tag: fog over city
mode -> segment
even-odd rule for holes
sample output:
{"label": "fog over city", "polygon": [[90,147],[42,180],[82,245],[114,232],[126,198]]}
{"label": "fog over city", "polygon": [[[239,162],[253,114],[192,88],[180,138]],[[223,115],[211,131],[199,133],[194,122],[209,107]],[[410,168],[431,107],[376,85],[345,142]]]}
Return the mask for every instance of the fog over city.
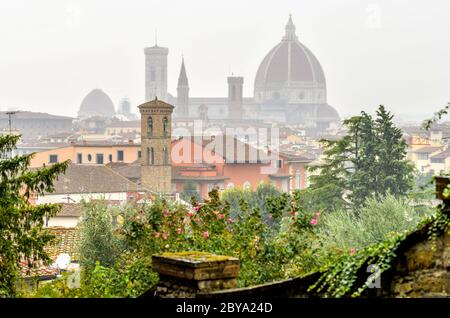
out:
{"label": "fog over city", "polygon": [[259,65],[269,50],[281,40],[290,13],[295,26],[298,40],[311,50],[320,62],[325,75],[327,88],[327,102],[334,107],[342,118],[356,114],[361,110],[374,111],[379,104],[384,104],[401,119],[419,121],[449,102],[450,62],[450,44],[448,40],[450,25],[448,1],[388,0],[350,0],[210,1],[160,1],[52,0],[32,1],[19,0],[0,2],[0,110],[17,109],[71,116],[76,116],[82,100],[92,89],[99,88],[110,96],[116,108],[123,97],[129,97],[134,112],[138,114],[136,106],[145,101],[145,63],[144,48],[156,44],[168,48],[168,92],[175,96],[182,57],[184,56],[191,96],[227,96],[227,75],[244,76],[243,97],[253,97],[255,76]]}

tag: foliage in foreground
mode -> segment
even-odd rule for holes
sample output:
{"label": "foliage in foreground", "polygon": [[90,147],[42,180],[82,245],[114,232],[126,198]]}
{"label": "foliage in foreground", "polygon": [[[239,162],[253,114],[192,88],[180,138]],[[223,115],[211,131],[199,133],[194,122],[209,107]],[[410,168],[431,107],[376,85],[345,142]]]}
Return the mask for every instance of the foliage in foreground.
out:
{"label": "foliage in foreground", "polygon": [[39,169],[31,170],[29,167],[32,154],[10,158],[5,156],[15,148],[20,136],[6,135],[0,137],[0,153],[4,158],[0,159],[0,290],[0,297],[10,297],[16,295],[16,288],[15,284],[19,276],[19,262],[21,261],[31,267],[38,265],[36,259],[47,263],[50,259],[43,249],[52,237],[43,227],[45,218],[55,215],[58,210],[58,205],[46,204],[36,206],[30,205],[29,200],[31,195],[38,195],[52,191],[55,178],[66,169],[68,163],[61,163]]}
{"label": "foliage in foreground", "polygon": [[[88,204],[85,214],[91,217],[84,220],[82,231],[85,235],[81,263],[95,265],[85,267],[81,281],[81,288],[69,290],[62,279],[39,289],[37,294],[27,294],[27,297],[49,294],[61,297],[136,297],[151,288],[159,279],[151,270],[151,255],[162,252],[203,251],[238,257],[241,262],[240,286],[246,286],[294,276],[300,276],[320,269],[353,254],[353,241],[349,241],[345,247],[332,245],[338,235],[342,237],[356,228],[348,222],[338,227],[333,220],[340,217],[306,208],[301,190],[290,195],[278,193],[266,196],[264,200],[248,204],[246,196],[256,196],[244,190],[232,190],[221,196],[217,191],[211,191],[209,199],[190,210],[158,198],[152,205],[129,204],[119,209],[105,206],[102,202]],[[366,212],[361,212],[360,218],[374,214],[384,219],[383,233],[378,229],[379,219],[370,216],[363,222],[367,237],[356,245],[361,250],[365,247],[397,233],[414,228],[417,218],[406,201],[389,196],[378,202],[374,198],[366,204]],[[100,225],[109,232],[99,236],[90,227],[95,228]],[[106,256],[101,250],[106,245],[110,251],[120,251]],[[114,225],[108,224],[112,220],[118,220]],[[407,221],[411,213],[414,221]]]}
{"label": "foliage in foreground", "polygon": [[[349,255],[343,255],[332,264],[321,270],[325,272],[316,283],[309,287],[309,291],[320,293],[325,297],[342,297],[347,296],[354,297],[358,297],[378,279],[382,273],[390,269],[398,247],[411,231],[405,231],[398,233],[391,233],[387,239],[379,243],[373,244],[366,247]],[[435,246],[435,241],[440,234],[450,231],[450,217],[442,212],[441,207],[438,207],[439,211],[435,214],[426,218],[420,222],[414,230],[419,230],[427,226],[429,238],[432,242],[433,249]],[[358,274],[365,267],[372,264],[373,274],[368,277],[362,284],[357,284]]]}
{"label": "foliage in foreground", "polygon": [[384,242],[392,233],[402,233],[416,227],[423,217],[431,213],[431,209],[423,207],[415,208],[409,200],[405,198],[396,198],[391,194],[387,194],[381,201],[373,197],[368,199],[363,207],[356,213],[342,209],[326,215],[323,219],[322,225],[318,231],[319,240],[324,243],[324,248],[329,249],[335,247],[339,247],[346,250],[363,248],[371,244]]}

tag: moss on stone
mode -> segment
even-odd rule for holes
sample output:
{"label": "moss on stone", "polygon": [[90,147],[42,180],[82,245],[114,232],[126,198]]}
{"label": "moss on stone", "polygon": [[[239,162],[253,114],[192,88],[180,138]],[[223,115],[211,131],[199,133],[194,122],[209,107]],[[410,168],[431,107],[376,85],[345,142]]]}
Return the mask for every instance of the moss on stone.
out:
{"label": "moss on stone", "polygon": [[168,252],[157,255],[161,257],[167,258],[186,261],[191,262],[212,262],[221,261],[234,260],[235,258],[229,256],[217,255],[210,253],[206,252],[194,251],[190,251],[186,252],[174,252],[170,253]]}

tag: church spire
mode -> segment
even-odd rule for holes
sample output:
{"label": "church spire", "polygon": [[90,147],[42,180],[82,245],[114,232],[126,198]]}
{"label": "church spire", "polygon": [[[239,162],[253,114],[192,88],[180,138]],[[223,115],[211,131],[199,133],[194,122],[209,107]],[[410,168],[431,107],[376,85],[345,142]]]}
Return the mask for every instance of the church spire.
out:
{"label": "church spire", "polygon": [[183,86],[188,87],[188,80],[185,67],[184,61],[184,57],[183,57],[179,76],[178,81],[178,87],[182,87]]}
{"label": "church spire", "polygon": [[289,14],[289,19],[287,24],[285,28],[285,35],[283,39],[283,40],[290,41],[297,40],[297,37],[295,32],[296,30],[295,26],[292,20],[292,16],[293,15]]}

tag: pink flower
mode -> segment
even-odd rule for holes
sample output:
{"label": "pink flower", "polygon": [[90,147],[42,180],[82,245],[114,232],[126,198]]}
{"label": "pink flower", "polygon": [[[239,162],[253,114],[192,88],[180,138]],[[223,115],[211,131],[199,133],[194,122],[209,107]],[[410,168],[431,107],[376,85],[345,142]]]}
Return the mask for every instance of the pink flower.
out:
{"label": "pink flower", "polygon": [[356,252],[356,248],[351,248],[350,253],[352,255],[354,255]]}
{"label": "pink flower", "polygon": [[233,223],[233,219],[231,218],[229,218],[227,219],[228,223]]}
{"label": "pink flower", "polygon": [[189,217],[192,217],[196,214],[192,211],[190,211],[187,213]]}
{"label": "pink flower", "polygon": [[163,239],[166,240],[167,240],[168,236],[168,233],[163,233],[162,236]]}
{"label": "pink flower", "polygon": [[315,213],[316,218],[318,218],[320,216],[320,212],[319,211]]}
{"label": "pink flower", "polygon": [[177,228],[176,230],[177,234],[181,234],[182,233],[182,229],[181,228]]}
{"label": "pink flower", "polygon": [[203,236],[205,239],[209,238],[209,232],[207,231],[206,230],[203,234]]}
{"label": "pink flower", "polygon": [[194,209],[197,213],[200,209],[200,206],[198,205],[194,207]]}
{"label": "pink flower", "polygon": [[218,214],[217,217],[218,219],[222,219],[226,216],[223,214]]}
{"label": "pink flower", "polygon": [[316,219],[312,219],[310,223],[312,224],[310,225],[314,225],[313,226],[317,224],[317,220]]}

